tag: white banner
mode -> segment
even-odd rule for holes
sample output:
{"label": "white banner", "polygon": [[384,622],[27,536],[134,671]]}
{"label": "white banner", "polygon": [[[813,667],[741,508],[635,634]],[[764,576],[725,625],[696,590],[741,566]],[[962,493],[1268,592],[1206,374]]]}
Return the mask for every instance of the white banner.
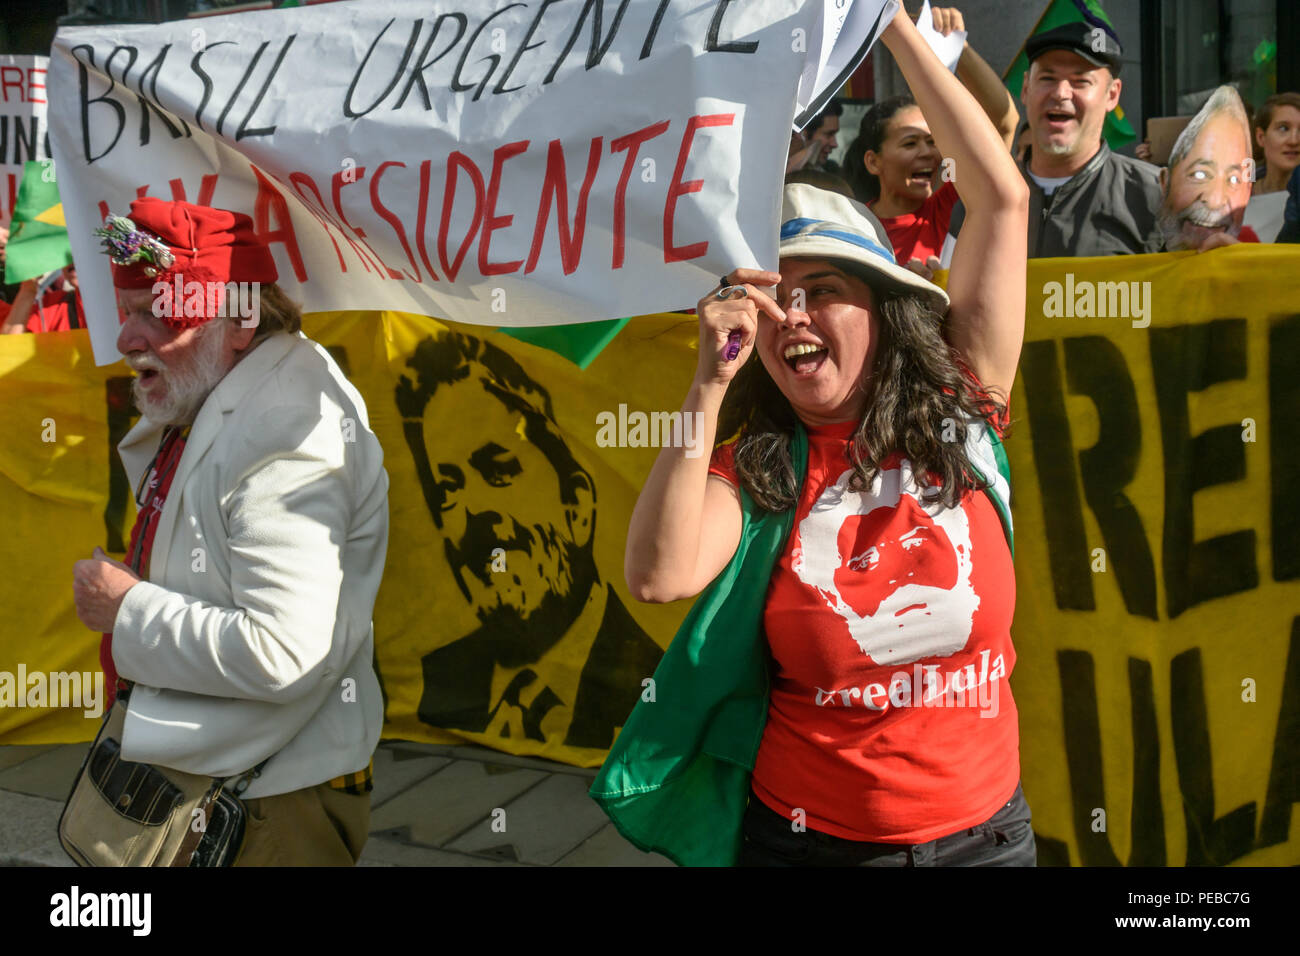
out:
{"label": "white banner", "polygon": [[49,60],[44,56],[0,54],[0,226],[7,227],[11,219],[24,171],[24,163],[31,160],[46,160],[51,158],[49,138],[46,123],[47,104],[46,79]]}
{"label": "white banner", "polygon": [[[687,307],[735,265],[776,266],[781,179],[800,78],[827,16],[839,17],[848,0],[770,0],[515,2],[504,0],[356,0],[317,7],[246,13],[142,27],[65,28],[56,35],[50,69],[51,133],[60,187],[97,361],[114,362],[117,322],[108,263],[91,233],[107,212],[126,215],[131,199],[148,194],[247,212],[275,253],[282,286],[308,310],[392,309],[493,326],[524,326],[591,321]],[[856,0],[851,21],[874,29],[887,0]],[[836,41],[864,54],[867,35],[845,27]],[[827,74],[812,95],[836,79]]]}

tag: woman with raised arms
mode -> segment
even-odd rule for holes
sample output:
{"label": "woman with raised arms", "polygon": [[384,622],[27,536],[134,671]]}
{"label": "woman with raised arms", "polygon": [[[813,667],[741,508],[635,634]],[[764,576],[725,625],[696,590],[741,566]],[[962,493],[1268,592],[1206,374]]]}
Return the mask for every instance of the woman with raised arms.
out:
{"label": "woman with raised arms", "polygon": [[967,211],[945,291],[896,263],[888,236],[870,211],[850,199],[801,184],[785,187],[778,273],[738,267],[699,302],[700,359],[682,412],[702,414],[701,442],[731,439],[708,460],[665,447],[649,475],[630,522],[625,559],[627,585],[639,600],[664,603],[700,595],[655,675],[656,693],[637,705],[591,791],[629,839],[681,862],[734,862],[751,865],[1034,865],[1036,851],[1020,780],[1017,712],[1007,683],[1016,659],[1010,638],[1015,593],[1007,476],[1000,443],[1024,332],[1028,190],[997,131],[968,91],[943,67],[901,10],[882,35],[951,164]]}

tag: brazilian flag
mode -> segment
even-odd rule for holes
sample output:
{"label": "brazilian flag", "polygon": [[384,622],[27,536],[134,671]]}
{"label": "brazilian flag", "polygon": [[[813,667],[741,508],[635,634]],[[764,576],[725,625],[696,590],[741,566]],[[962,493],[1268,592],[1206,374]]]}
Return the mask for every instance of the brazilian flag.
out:
{"label": "brazilian flag", "polygon": [[[1119,39],[1108,17],[1097,0],[1053,0],[1031,32],[1030,37],[1069,23],[1084,22],[1091,27],[1102,29],[1119,43]],[[1139,138],[1126,117],[1122,108],[1118,106],[1106,116],[1102,134],[1111,149],[1116,149],[1132,142]],[[1014,96],[1019,97],[1025,72],[1028,68],[1028,59],[1023,47],[1004,76],[1005,83]]]}
{"label": "brazilian flag", "polygon": [[5,251],[5,284],[17,283],[63,267],[71,263],[71,253],[62,206],[55,180],[53,162],[47,161],[27,161],[10,225],[10,234]]}

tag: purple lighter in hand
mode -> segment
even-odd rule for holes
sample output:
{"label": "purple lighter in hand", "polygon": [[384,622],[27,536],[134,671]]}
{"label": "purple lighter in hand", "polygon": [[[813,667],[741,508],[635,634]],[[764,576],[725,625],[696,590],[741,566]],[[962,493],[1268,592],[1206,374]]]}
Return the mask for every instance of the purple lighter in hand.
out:
{"label": "purple lighter in hand", "polygon": [[741,330],[737,329],[730,332],[723,354],[725,361],[730,362],[736,359],[740,352],[742,347],[741,342],[743,335]]}

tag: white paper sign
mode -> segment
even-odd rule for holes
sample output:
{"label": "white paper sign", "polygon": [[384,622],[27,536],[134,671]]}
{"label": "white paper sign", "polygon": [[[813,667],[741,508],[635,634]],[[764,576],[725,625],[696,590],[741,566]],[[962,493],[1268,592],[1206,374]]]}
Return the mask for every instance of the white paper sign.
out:
{"label": "white paper sign", "polygon": [[899,0],[826,0],[822,32],[816,36],[800,81],[794,129],[801,130],[821,113],[826,104],[843,85],[866,56],[875,41],[897,12]]}
{"label": "white paper sign", "polygon": [[0,226],[7,226],[11,219],[26,161],[51,159],[46,122],[47,103],[46,84],[48,58],[41,56],[0,54]]}
{"label": "white paper sign", "polygon": [[[798,85],[809,55],[792,38],[821,34],[824,13],[844,0],[709,0],[690,4],[612,0],[557,4],[472,0],[357,0],[316,7],[245,13],[143,27],[64,28],[56,35],[50,70],[52,137],[62,196],[97,361],[114,361],[117,320],[108,262],[91,233],[107,211],[124,215],[137,194],[174,198],[248,213],[274,253],[282,287],[307,310],[392,309],[493,326],[525,326],[590,321],[689,306],[736,265],[776,267],[782,171]],[[838,39],[858,49],[864,41],[845,28]]]}
{"label": "white paper sign", "polygon": [[917,21],[918,31],[939,59],[950,72],[955,72],[966,42],[968,31],[956,30],[945,36],[935,29],[929,0],[925,0]]}

